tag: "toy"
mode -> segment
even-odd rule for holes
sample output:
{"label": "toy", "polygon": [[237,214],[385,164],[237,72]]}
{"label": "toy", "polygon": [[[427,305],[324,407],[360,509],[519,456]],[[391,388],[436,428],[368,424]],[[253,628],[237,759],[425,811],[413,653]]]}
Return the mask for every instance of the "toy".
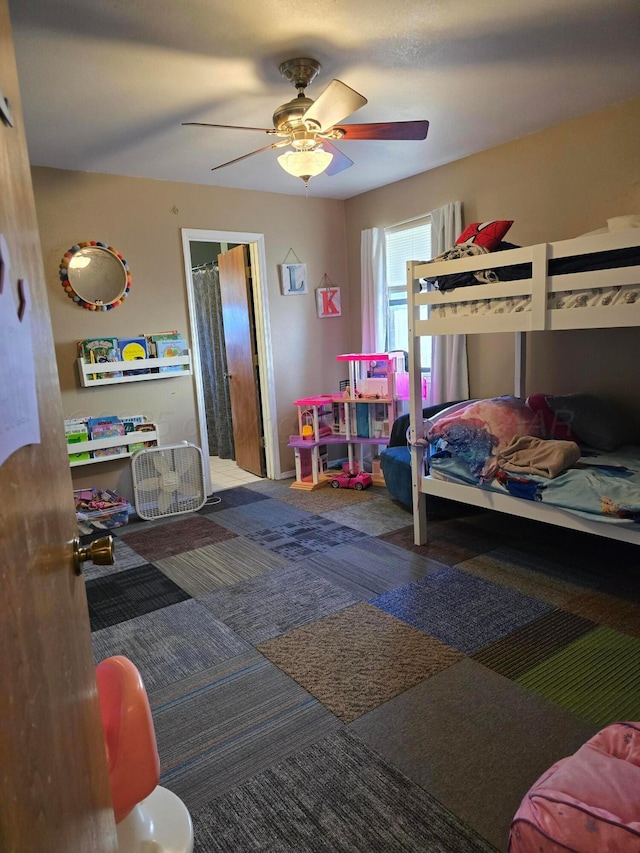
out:
{"label": "toy", "polygon": [[355,470],[351,470],[348,463],[343,463],[343,472],[332,479],[331,484],[332,488],[352,488],[359,491],[369,487],[374,482],[370,473],[363,471],[357,471],[357,465]]}
{"label": "toy", "polygon": [[[370,484],[385,485],[381,470],[372,468],[373,473],[355,480],[358,470],[362,470],[366,459],[377,457],[380,449],[388,444],[392,425],[404,408],[397,384],[404,378],[408,398],[408,375],[405,370],[405,354],[401,352],[386,353],[352,353],[335,356],[338,362],[345,362],[348,367],[348,377],[340,381],[338,394],[318,395],[297,400],[294,405],[298,407],[298,434],[290,436],[288,446],[294,449],[296,477],[290,488],[309,490],[320,488],[331,482],[336,489],[340,487],[365,488]],[[346,447],[349,468],[339,476],[344,477],[351,472],[352,484],[347,476],[342,482],[327,471],[332,444]]]}

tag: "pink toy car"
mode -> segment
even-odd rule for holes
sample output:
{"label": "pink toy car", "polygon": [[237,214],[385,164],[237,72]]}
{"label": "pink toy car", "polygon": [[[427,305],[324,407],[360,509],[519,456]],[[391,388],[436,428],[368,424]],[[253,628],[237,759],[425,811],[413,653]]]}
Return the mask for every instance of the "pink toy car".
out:
{"label": "pink toy car", "polygon": [[372,475],[364,471],[356,473],[345,471],[331,480],[331,484],[332,488],[352,488],[360,491],[368,487],[372,484]]}

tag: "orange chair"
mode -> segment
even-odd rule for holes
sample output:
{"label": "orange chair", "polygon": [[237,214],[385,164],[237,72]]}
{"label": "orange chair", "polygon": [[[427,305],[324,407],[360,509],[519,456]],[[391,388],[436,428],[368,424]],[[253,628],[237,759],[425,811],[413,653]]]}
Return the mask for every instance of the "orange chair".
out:
{"label": "orange chair", "polygon": [[158,785],[160,774],[160,765],[153,722],[147,695],[140,673],[132,662],[124,656],[113,656],[97,665],[96,676],[107,754],[112,796],[120,853],[139,853],[143,850],[152,849],[158,853],[193,853],[193,830],[190,815],[182,801],[170,791]]}

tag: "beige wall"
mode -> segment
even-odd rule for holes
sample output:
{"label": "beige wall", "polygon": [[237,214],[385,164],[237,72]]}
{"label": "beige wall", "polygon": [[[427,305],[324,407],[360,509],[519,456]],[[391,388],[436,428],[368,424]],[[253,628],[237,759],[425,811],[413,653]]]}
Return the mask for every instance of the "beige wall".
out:
{"label": "beige wall", "polygon": [[[466,222],[502,217],[515,220],[507,238],[519,244],[565,239],[605,225],[607,217],[640,212],[640,99],[635,99],[343,202],[39,168],[32,170],[65,416],[142,413],[159,424],[162,444],[185,439],[199,443],[194,387],[191,378],[125,384],[107,388],[80,389],[74,372],[75,340],[103,335],[124,337],[171,328],[189,332],[180,229],[187,228],[263,233],[266,248],[277,423],[282,472],[293,468],[293,455],[285,444],[295,429],[294,399],[316,393],[330,393],[343,375],[334,355],[360,349],[360,233],[363,228],[388,225],[416,216],[457,198],[463,202]],[[528,389],[553,393],[587,390],[621,401],[640,418],[640,328],[631,329],[541,333],[529,337]],[[74,306],[58,284],[58,265],[64,252],[77,241],[92,239],[110,242],[125,256],[132,270],[132,291],[124,305],[110,312],[96,314]],[[471,393],[481,397],[510,392],[513,386],[513,337],[506,336],[469,336]],[[129,465],[116,461],[74,469],[74,483],[115,487],[131,498]],[[277,269],[290,248],[308,265],[309,296],[281,296]],[[342,318],[318,320],[313,292],[325,272],[342,290]]]}
{"label": "beige wall", "polygon": [[[276,411],[282,472],[293,468],[293,452],[286,446],[289,434],[297,431],[294,400],[313,393],[330,393],[343,375],[334,355],[347,350],[349,323],[343,202],[40,168],[33,168],[33,180],[65,417],[142,413],[158,424],[163,445],[185,439],[199,444],[193,379],[178,378],[85,389],[79,387],[74,365],[76,340],[101,336],[125,337],[176,328],[188,335],[189,325],[181,240],[181,228],[264,233],[268,279],[268,295],[273,352]],[[58,281],[58,267],[63,254],[76,242],[93,239],[108,242],[124,255],[132,271],[132,290],[124,304],[111,311],[95,313],[80,308],[68,299]],[[115,461],[72,469],[76,487],[91,485],[116,488],[132,498],[128,461]],[[309,295],[282,297],[277,269],[291,247],[308,268]],[[325,272],[336,285],[342,285],[342,318],[317,319],[314,292]]]}
{"label": "beige wall", "polygon": [[[515,220],[505,239],[523,245],[567,239],[606,225],[608,217],[640,212],[640,97],[529,136],[346,201],[347,251],[353,317],[359,316],[359,267],[360,233],[363,228],[387,226],[427,212],[455,199],[463,202],[465,223],[496,218]],[[559,393],[586,390],[622,401],[640,417],[640,327],[632,329],[537,333],[529,337],[528,388],[532,391]],[[478,336],[468,338],[471,393],[479,398],[513,391],[513,336]],[[352,349],[361,345],[353,329]]]}

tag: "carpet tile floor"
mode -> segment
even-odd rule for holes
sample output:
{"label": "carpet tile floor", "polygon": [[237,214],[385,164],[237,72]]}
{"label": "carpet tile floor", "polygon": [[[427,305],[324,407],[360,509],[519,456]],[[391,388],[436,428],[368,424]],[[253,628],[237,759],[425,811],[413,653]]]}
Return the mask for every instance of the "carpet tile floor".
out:
{"label": "carpet tile floor", "polygon": [[385,489],[297,491],[286,481],[257,480],[221,491],[197,513],[145,522],[134,519],[115,531],[115,565],[84,568],[96,663],[116,653],[128,656],[139,668],[150,698],[161,761],[161,783],[179,795],[193,814],[196,853],[365,853],[506,851],[510,821],[522,797],[542,772],[611,721],[640,718],[640,549],[438,500],[430,506],[429,543],[415,547],[411,515],[389,497]]}

